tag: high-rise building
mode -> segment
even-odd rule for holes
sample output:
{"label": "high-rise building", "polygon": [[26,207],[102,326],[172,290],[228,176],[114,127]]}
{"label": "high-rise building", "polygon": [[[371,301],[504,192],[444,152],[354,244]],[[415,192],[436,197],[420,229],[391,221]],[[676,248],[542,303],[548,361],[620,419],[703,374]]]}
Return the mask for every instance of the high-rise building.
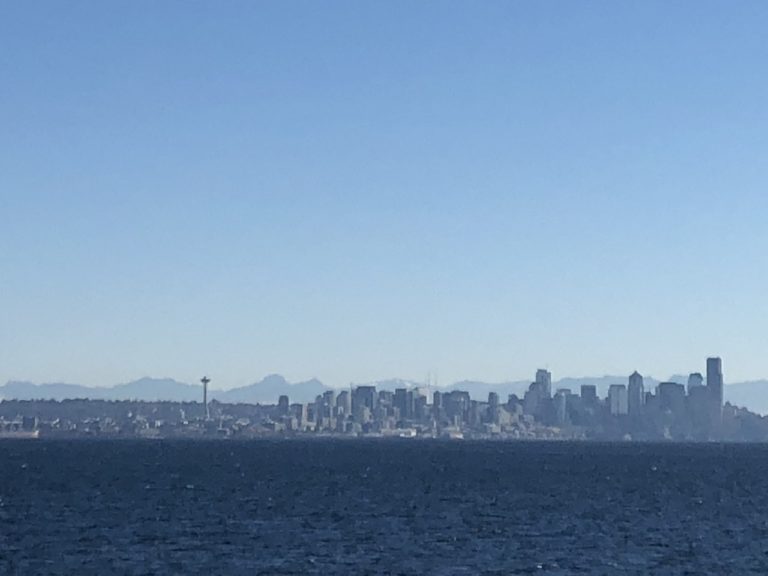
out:
{"label": "high-rise building", "polygon": [[289,409],[292,416],[296,421],[297,426],[299,430],[303,430],[307,426],[308,422],[308,404],[295,403],[290,405]]}
{"label": "high-rise building", "polygon": [[287,416],[289,409],[289,399],[287,395],[280,395],[278,401],[278,414],[281,416]]}
{"label": "high-rise building", "polygon": [[400,419],[405,419],[409,417],[408,410],[408,390],[405,388],[398,388],[394,390],[393,405],[397,410],[397,413]]}
{"label": "high-rise building", "polygon": [[702,374],[698,372],[694,373],[691,373],[688,378],[687,387],[687,391],[690,396],[692,389],[703,386],[704,380]]}
{"label": "high-rise building", "polygon": [[538,369],[536,373],[535,382],[542,398],[551,398],[552,394],[551,389],[551,383],[552,381],[551,374],[548,370],[542,369]]}
{"label": "high-rise building", "polygon": [[527,414],[532,415],[537,419],[543,419],[549,411],[548,409],[551,405],[552,394],[551,389],[551,373],[544,369],[538,369],[535,376],[535,381],[531,383],[528,390],[525,394],[523,399],[524,411]]}
{"label": "high-rise building", "polygon": [[707,440],[710,436],[710,421],[709,396],[707,388],[703,385],[695,385],[689,388],[687,400],[691,420],[693,437],[700,440]]}
{"label": "high-rise building", "polygon": [[541,393],[539,388],[535,382],[532,382],[524,395],[523,401],[524,413],[528,415],[535,415],[539,409]]}
{"label": "high-rise building", "polygon": [[712,357],[707,359],[706,368],[706,384],[708,393],[710,409],[710,427],[713,438],[718,438],[721,432],[723,399],[723,383],[722,363],[720,357]]}
{"label": "high-rise building", "polygon": [[334,429],[336,424],[336,410],[335,412],[336,398],[337,394],[335,390],[327,390],[322,395],[322,417],[320,422],[324,428]]}
{"label": "high-rise building", "polygon": [[427,401],[427,397],[424,393],[423,395],[418,389],[413,391],[414,418],[420,420],[424,419],[428,416]]}
{"label": "high-rise building", "polygon": [[628,393],[626,385],[622,384],[614,384],[609,386],[608,397],[608,401],[611,415],[619,416],[628,414]]}
{"label": "high-rise building", "polygon": [[659,405],[662,410],[668,411],[678,417],[682,417],[685,410],[685,387],[681,384],[674,382],[661,382],[657,388],[657,394],[659,401]]}
{"label": "high-rise building", "polygon": [[567,419],[567,402],[569,394],[563,389],[557,391],[554,397],[555,416],[557,424],[562,425],[566,423]]}
{"label": "high-rise building", "polygon": [[443,395],[443,403],[446,415],[451,422],[455,425],[459,425],[465,421],[468,417],[471,404],[470,394],[466,391],[454,390]]}
{"label": "high-rise building", "polygon": [[324,403],[322,395],[317,395],[315,399],[313,411],[315,425],[318,430],[322,429],[323,425],[324,411]]}
{"label": "high-rise building", "polygon": [[585,405],[593,405],[597,404],[598,399],[597,394],[597,389],[595,385],[587,384],[583,384],[580,389],[580,393],[582,401]]}
{"label": "high-rise building", "polygon": [[707,373],[706,378],[706,384],[713,402],[722,409],[723,401],[723,383],[722,362],[719,357],[713,357],[707,359],[706,369]]}
{"label": "high-rise building", "polygon": [[644,380],[642,375],[636,371],[631,375],[629,376],[628,389],[628,413],[631,415],[639,415],[642,411],[645,397],[644,390]]}
{"label": "high-rise building", "polygon": [[358,421],[363,421],[368,419],[375,413],[378,397],[375,386],[369,385],[364,386],[358,386],[353,390],[351,402],[352,404],[352,411],[354,418]]}
{"label": "high-rise building", "polygon": [[337,415],[346,417],[350,415],[352,411],[351,406],[351,393],[347,390],[341,390],[336,399],[336,409]]}

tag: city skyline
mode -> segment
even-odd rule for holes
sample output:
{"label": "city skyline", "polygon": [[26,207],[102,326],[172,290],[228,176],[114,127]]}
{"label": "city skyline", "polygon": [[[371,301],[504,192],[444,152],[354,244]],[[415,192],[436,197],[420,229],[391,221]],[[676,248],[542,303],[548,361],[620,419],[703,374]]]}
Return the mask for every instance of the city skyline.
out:
{"label": "city skyline", "polygon": [[222,388],[246,385],[254,375],[278,372],[297,382],[315,377],[338,385],[394,376],[422,379],[430,371],[443,382],[524,380],[531,366],[551,366],[560,374],[677,373],[715,352],[729,359],[732,382],[768,377],[765,355],[767,229],[768,77],[762,73],[767,56],[768,5],[763,2],[674,4],[653,0],[640,3],[462,3],[234,2],[226,4],[4,2],[0,7],[0,75],[0,216],[0,380],[97,384],[129,381],[147,374],[170,375],[190,383],[209,372]]}
{"label": "city skyline", "polygon": [[699,372],[690,373],[685,384],[671,381],[651,382],[635,371],[621,383],[614,382],[601,391],[595,383],[583,382],[553,387],[552,373],[538,368],[533,379],[523,391],[505,393],[491,389],[485,394],[473,393],[468,387],[438,388],[426,386],[409,386],[403,381],[336,389],[315,387],[310,400],[293,397],[289,388],[274,389],[268,402],[248,402],[241,398],[210,398],[208,391],[209,377],[202,377],[195,397],[179,401],[105,398],[47,399],[42,397],[7,399],[0,403],[0,438],[76,437],[225,438],[301,437],[312,435],[321,437],[516,440],[592,440],[605,441],[764,442],[768,435],[768,417],[723,399],[723,362],[718,356],[706,359],[705,377]]}

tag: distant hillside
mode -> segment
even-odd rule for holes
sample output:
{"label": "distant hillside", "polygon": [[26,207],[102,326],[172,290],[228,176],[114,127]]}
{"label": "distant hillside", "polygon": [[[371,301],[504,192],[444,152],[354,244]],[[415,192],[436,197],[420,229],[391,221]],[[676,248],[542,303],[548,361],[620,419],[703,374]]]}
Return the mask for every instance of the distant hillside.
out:
{"label": "distant hillside", "polygon": [[12,381],[0,387],[0,398],[24,400],[58,400],[80,398],[98,399],[103,398],[103,394],[104,390],[99,388],[91,388],[79,385],[60,383],[35,384],[28,382],[22,382]]}
{"label": "distant hillside", "polygon": [[768,414],[768,380],[759,380],[732,384],[725,386],[724,391],[725,400],[735,405],[745,407],[760,414]]}
{"label": "distant hillside", "polygon": [[282,375],[273,374],[264,378],[259,382],[246,386],[224,391],[212,391],[212,396],[217,400],[228,403],[275,404],[280,395],[288,395],[290,403],[307,403],[313,401],[319,395],[331,388],[316,379],[293,384],[289,383]]}
{"label": "distant hillside", "polygon": [[116,400],[131,399],[136,399],[148,401],[170,400],[183,402],[198,401],[202,399],[202,386],[183,383],[169,378],[159,379],[145,377],[135,381],[105,389],[107,398]]}
{"label": "distant hillside", "polygon": [[39,399],[44,400],[59,400],[79,398],[113,400],[134,400],[155,401],[159,400],[176,401],[194,401],[202,398],[202,390],[200,386],[195,386],[168,379],[143,378],[135,381],[110,387],[88,387],[80,385],[56,383],[48,384],[35,384],[27,382],[9,382],[5,385],[0,387],[0,398],[27,400]]}

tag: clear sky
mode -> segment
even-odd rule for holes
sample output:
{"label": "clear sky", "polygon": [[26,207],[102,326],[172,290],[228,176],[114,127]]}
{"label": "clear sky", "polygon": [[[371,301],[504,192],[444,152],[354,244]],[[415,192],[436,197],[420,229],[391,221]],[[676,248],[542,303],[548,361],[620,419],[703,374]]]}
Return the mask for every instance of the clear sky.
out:
{"label": "clear sky", "polygon": [[0,380],[64,381],[95,385],[117,383],[148,375],[192,381],[209,372],[217,388],[244,385],[275,371],[295,381],[315,376],[334,386],[389,377],[500,380],[530,378],[537,367],[548,366],[555,377],[640,372],[659,377],[703,368],[706,355],[723,355],[726,381],[768,377],[768,3],[761,1],[548,1],[204,2],[11,0],[0,5]]}

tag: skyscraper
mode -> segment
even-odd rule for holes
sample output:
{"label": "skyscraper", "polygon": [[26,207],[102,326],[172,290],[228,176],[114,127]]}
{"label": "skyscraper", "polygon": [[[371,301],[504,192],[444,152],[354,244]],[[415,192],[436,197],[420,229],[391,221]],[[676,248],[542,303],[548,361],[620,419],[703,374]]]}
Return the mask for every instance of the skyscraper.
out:
{"label": "skyscraper", "polygon": [[408,410],[408,390],[405,388],[398,388],[394,390],[393,405],[397,410],[398,417],[402,420],[406,419],[410,417]]}
{"label": "skyscraper", "polygon": [[545,398],[551,398],[552,395],[551,390],[551,374],[548,370],[542,369],[538,369],[536,373],[535,382],[541,394]]}
{"label": "skyscraper", "polygon": [[706,383],[708,394],[711,413],[711,428],[716,438],[719,435],[722,418],[723,396],[723,382],[722,363],[720,357],[712,357],[707,359],[706,368]]}
{"label": "skyscraper", "polygon": [[657,388],[657,394],[659,405],[662,410],[667,410],[677,417],[681,417],[685,409],[685,387],[681,384],[674,382],[661,382]]}
{"label": "skyscraper", "polygon": [[628,389],[628,410],[630,415],[639,415],[642,411],[645,397],[644,390],[644,380],[642,375],[636,371],[631,375],[629,376]]}
{"label": "skyscraper", "polygon": [[627,387],[622,384],[613,384],[609,386],[608,399],[610,414],[617,416],[626,415],[628,412],[628,396]]}
{"label": "skyscraper", "polygon": [[583,401],[585,405],[596,405],[598,401],[597,393],[597,389],[595,385],[587,384],[582,384],[580,390],[580,394]]}
{"label": "skyscraper", "polygon": [[374,414],[377,404],[378,396],[375,386],[368,385],[364,386],[358,386],[352,390],[351,406],[354,420],[360,423],[367,422]]}
{"label": "skyscraper", "polygon": [[289,399],[287,395],[280,395],[278,401],[278,414],[281,416],[287,416],[289,409]]}
{"label": "skyscraper", "polygon": [[558,425],[562,425],[566,423],[568,418],[568,413],[567,409],[568,399],[571,390],[561,389],[557,391],[554,397],[555,415],[556,421]]}
{"label": "skyscraper", "polygon": [[723,402],[723,383],[722,360],[718,357],[707,358],[707,373],[706,378],[707,382],[707,386],[713,399],[721,406]]}
{"label": "skyscraper", "polygon": [[691,373],[688,378],[687,386],[688,394],[691,394],[691,390],[697,387],[703,386],[703,382],[704,380],[702,374],[698,372],[694,373]]}

